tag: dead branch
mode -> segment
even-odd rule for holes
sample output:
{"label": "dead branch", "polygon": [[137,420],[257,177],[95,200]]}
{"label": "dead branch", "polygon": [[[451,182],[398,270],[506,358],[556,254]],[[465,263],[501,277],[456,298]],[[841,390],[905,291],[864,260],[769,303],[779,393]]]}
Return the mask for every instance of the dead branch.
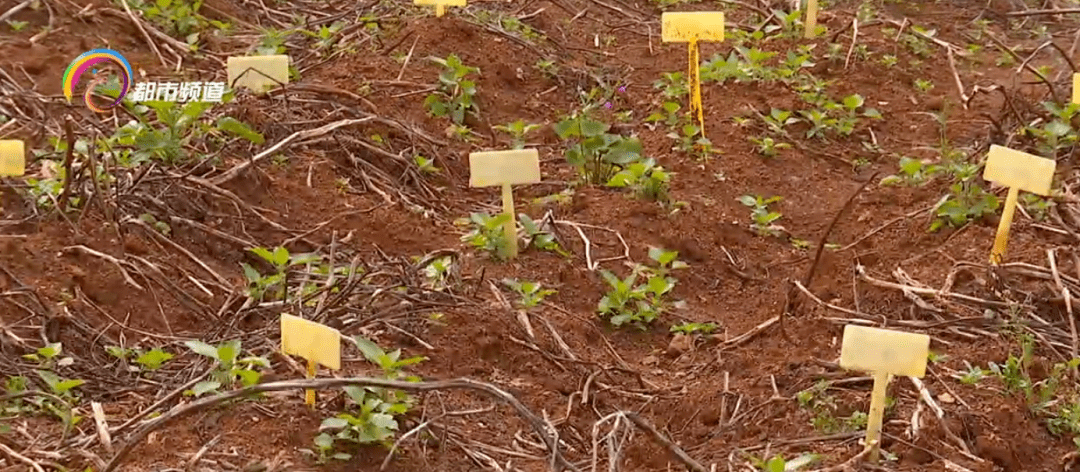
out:
{"label": "dead branch", "polygon": [[234,399],[261,392],[308,389],[325,389],[349,386],[364,386],[418,392],[449,389],[474,390],[493,398],[509,404],[523,417],[543,440],[551,453],[557,472],[566,471],[581,472],[578,468],[565,459],[562,455],[556,440],[549,431],[543,419],[533,413],[513,395],[491,384],[464,378],[438,381],[416,382],[395,381],[369,378],[341,378],[285,381],[260,384],[203,398],[173,409],[150,421],[131,435],[120,449],[107,464],[102,472],[112,472],[118,467],[125,456],[151,432],[162,427],[171,422],[199,411]]}

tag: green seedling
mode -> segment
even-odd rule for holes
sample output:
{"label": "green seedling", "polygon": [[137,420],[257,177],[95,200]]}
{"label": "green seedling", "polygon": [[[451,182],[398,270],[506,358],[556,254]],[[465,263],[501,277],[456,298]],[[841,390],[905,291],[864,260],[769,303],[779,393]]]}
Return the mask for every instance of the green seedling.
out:
{"label": "green seedling", "polygon": [[473,229],[460,239],[471,246],[489,253],[493,257],[497,258],[504,254],[509,244],[504,233],[504,225],[510,220],[511,215],[501,213],[493,216],[485,213],[472,213],[467,221],[473,225]]}
{"label": "green seedling", "polygon": [[564,257],[572,257],[556,240],[555,235],[550,232],[543,231],[537,223],[530,217],[523,213],[519,213],[518,218],[521,225],[524,230],[527,241],[526,248],[533,247],[539,250],[553,252]]}
{"label": "green seedling", "polygon": [[977,366],[969,366],[967,370],[958,375],[958,380],[963,383],[969,385],[974,385],[980,382],[989,372],[982,369]]}
{"label": "green seedling", "polygon": [[285,247],[277,247],[272,250],[260,247],[248,248],[248,251],[270,264],[273,269],[272,273],[265,275],[246,263],[240,263],[248,283],[247,293],[252,298],[258,300],[268,297],[272,300],[284,299],[287,293],[287,271],[293,266],[310,264],[322,260],[320,255],[308,253],[291,255]]}
{"label": "green seedling", "polygon": [[652,157],[642,161],[631,163],[612,177],[605,186],[617,188],[632,188],[636,195],[642,198],[658,202],[665,206],[671,201],[668,194],[671,174],[656,164]]}
{"label": "green seedling", "polygon": [[770,132],[776,135],[786,135],[786,128],[791,125],[795,124],[799,122],[799,118],[795,117],[791,111],[783,110],[772,108],[768,116],[762,116],[762,119]]}
{"label": "green seedling", "polygon": [[543,289],[540,283],[507,278],[502,280],[502,283],[516,292],[521,297],[519,302],[522,307],[527,309],[532,308],[538,305],[548,296],[557,293],[557,290]]}
{"label": "green seedling", "polygon": [[774,196],[767,199],[761,196],[745,195],[739,198],[739,202],[751,209],[751,223],[750,228],[757,234],[763,236],[780,236],[785,231],[783,227],[773,223],[782,217],[781,213],[772,211],[767,207],[771,204],[784,200],[779,196]]}
{"label": "green seedling", "polygon": [[771,137],[751,137],[748,138],[755,146],[758,153],[769,158],[776,157],[781,149],[786,149],[791,147],[791,144],[783,142],[777,142]]}
{"label": "green seedling", "polygon": [[453,258],[450,256],[444,256],[432,260],[423,270],[426,281],[423,285],[424,288],[434,291],[442,291],[448,289],[448,282],[453,264]]}
{"label": "green seedling", "polygon": [[74,359],[70,357],[59,357],[63,351],[62,343],[57,342],[55,343],[50,343],[43,347],[37,349],[32,353],[22,355],[23,358],[37,363],[38,368],[51,370],[63,366],[68,366],[74,363]]}
{"label": "green seedling", "polygon": [[24,28],[30,24],[26,21],[6,20],[6,22],[13,32],[21,32]]}
{"label": "green seedling", "polygon": [[816,454],[804,454],[790,460],[786,460],[779,454],[766,461],[756,458],[754,458],[752,462],[756,468],[763,472],[795,472],[803,469],[815,463],[820,460],[821,456]]}
{"label": "green seedling", "polygon": [[[607,316],[609,323],[616,327],[631,324],[643,329],[667,310],[665,297],[675,286],[678,280],[667,275],[672,269],[680,269],[688,267],[684,262],[676,260],[678,252],[655,248],[650,248],[649,257],[656,263],[656,267],[649,267],[638,264],[625,279],[621,279],[609,271],[601,270],[602,277],[609,286],[609,290],[598,303],[597,310],[601,316]],[[638,284],[639,278],[644,278],[644,283]]]}
{"label": "green seedling", "polygon": [[541,59],[536,62],[534,66],[541,74],[550,79],[554,79],[558,77],[559,68],[555,61],[546,59]]}
{"label": "green seedling", "polygon": [[680,333],[688,335],[703,334],[710,334],[717,329],[717,325],[711,322],[707,323],[683,322],[671,326],[670,332],[675,333]]}
{"label": "green seedling", "polygon": [[414,158],[414,163],[421,172],[428,174],[438,174],[442,170],[434,165],[434,160],[426,158],[420,155],[416,155]]}
{"label": "green seedling", "polygon": [[529,124],[520,119],[517,121],[503,125],[495,125],[494,129],[510,134],[512,141],[511,149],[524,149],[526,144],[524,137],[542,126],[538,124]]}
{"label": "green seedling", "polygon": [[901,156],[899,160],[899,174],[891,175],[885,177],[880,181],[880,185],[885,186],[903,185],[916,186],[920,186],[925,184],[944,171],[943,167],[939,165],[931,164],[905,156]]}
{"label": "green seedling", "polygon": [[128,349],[117,346],[109,346],[105,349],[109,354],[119,359],[124,362],[133,361],[139,366],[131,366],[130,369],[134,370],[155,371],[161,368],[163,365],[174,357],[172,354],[164,351],[159,348],[155,348],[145,351],[138,349]]}
{"label": "green seedling", "polygon": [[441,117],[449,116],[453,124],[460,126],[464,126],[467,114],[477,118],[479,111],[473,98],[476,93],[476,85],[474,81],[466,78],[470,75],[480,73],[478,68],[466,66],[457,55],[451,54],[444,59],[435,57],[429,59],[444,68],[439,76],[438,90],[427,97],[424,102],[425,106],[433,116]]}
{"label": "green seedling", "polygon": [[928,80],[922,79],[916,79],[913,83],[914,87],[919,91],[923,93],[927,93],[934,88],[934,84]]}
{"label": "green seedling", "polygon": [[[351,458],[350,454],[333,452],[336,442],[343,442],[361,445],[378,444],[390,449],[394,445],[391,440],[399,429],[397,418],[409,412],[415,404],[415,399],[404,391],[371,387],[345,386],[344,389],[352,409],[322,421],[321,432],[314,440],[318,452],[308,451],[322,460],[330,459],[347,460]],[[372,341],[358,336],[353,340],[365,358],[380,369],[382,378],[388,380],[415,382],[421,379],[405,372],[405,368],[427,360],[423,355],[402,359],[400,349],[388,353]]]}
{"label": "green seedling", "polygon": [[660,111],[651,114],[645,118],[645,123],[664,123],[665,125],[674,127],[685,120],[685,115],[680,114],[681,106],[678,102],[667,101],[663,103]]}
{"label": "green seedling", "polygon": [[270,363],[266,358],[253,356],[241,358],[241,340],[228,341],[216,346],[197,340],[191,340],[184,343],[192,351],[215,361],[215,367],[209,376],[210,380],[201,381],[195,384],[193,388],[183,393],[188,396],[199,397],[208,393],[217,393],[222,388],[231,388],[239,384],[242,388],[257,384],[261,375],[257,368],[270,368]]}
{"label": "green seedling", "polygon": [[684,97],[688,95],[689,91],[685,76],[682,72],[666,72],[661,74],[661,79],[656,80],[653,85],[656,89],[661,90],[662,96],[666,99],[670,101],[678,102]]}
{"label": "green seedling", "polygon": [[576,167],[585,182],[594,185],[602,185],[609,181],[615,174],[630,164],[642,160],[643,148],[640,140],[635,137],[628,137],[607,133],[611,126],[588,117],[585,113],[577,113],[555,125],[555,132],[562,139],[570,142],[565,154],[567,162]]}
{"label": "green seedling", "polygon": [[668,137],[676,140],[679,144],[673,149],[693,154],[698,158],[707,160],[714,152],[711,141],[703,135],[700,127],[693,124],[685,124],[680,128],[681,133],[672,132],[667,135]]}

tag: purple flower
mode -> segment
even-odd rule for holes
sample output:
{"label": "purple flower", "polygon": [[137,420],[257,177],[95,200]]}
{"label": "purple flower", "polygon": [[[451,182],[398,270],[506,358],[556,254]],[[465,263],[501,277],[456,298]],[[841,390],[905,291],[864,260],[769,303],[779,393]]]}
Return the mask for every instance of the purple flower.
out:
{"label": "purple flower", "polygon": [[613,105],[612,104],[611,102],[606,102],[604,106],[605,106],[605,108],[611,109]]}
{"label": "purple flower", "polygon": [[626,91],[626,87],[625,85],[618,87],[618,92],[623,93],[627,92]]}

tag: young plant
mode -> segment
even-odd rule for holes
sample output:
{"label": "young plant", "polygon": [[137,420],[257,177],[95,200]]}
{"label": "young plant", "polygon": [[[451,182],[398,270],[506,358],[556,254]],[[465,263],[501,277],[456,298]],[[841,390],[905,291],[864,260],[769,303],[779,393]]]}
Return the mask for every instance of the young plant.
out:
{"label": "young plant", "polygon": [[750,229],[759,235],[764,236],[780,236],[784,231],[783,227],[774,224],[774,222],[782,217],[781,213],[769,210],[768,206],[773,203],[782,201],[782,197],[778,196],[774,196],[766,199],[761,196],[745,195],[739,198],[739,202],[751,209],[751,220]]}
{"label": "young plant", "polygon": [[564,257],[571,257],[556,240],[555,235],[550,232],[544,231],[536,223],[533,219],[524,213],[518,214],[518,220],[524,230],[527,241],[526,248],[532,247],[544,251],[548,251],[556,253]]}
{"label": "young plant", "polygon": [[[609,290],[598,303],[597,309],[599,316],[607,316],[609,323],[617,327],[627,324],[631,324],[643,329],[667,310],[665,297],[675,286],[678,280],[667,275],[671,270],[686,268],[687,264],[677,260],[678,252],[650,247],[649,256],[656,264],[656,268],[637,264],[625,279],[621,279],[609,271],[603,269],[600,273],[609,286]],[[638,284],[639,277],[644,279],[644,283]]]}
{"label": "young plant", "polygon": [[671,326],[670,332],[675,333],[680,333],[688,335],[701,334],[710,334],[717,328],[716,324],[711,322],[707,323],[683,322]]}
{"label": "young plant", "polygon": [[109,346],[105,349],[109,354],[119,359],[124,362],[134,361],[138,366],[130,366],[129,369],[133,371],[155,371],[161,368],[163,365],[174,357],[171,353],[166,352],[159,348],[155,348],[144,351],[140,349],[126,349],[119,346]]}
{"label": "young plant", "polygon": [[[398,417],[407,413],[415,404],[415,399],[404,391],[372,387],[347,386],[343,388],[352,406],[351,410],[323,420],[320,429],[321,433],[314,440],[321,461],[328,459],[347,460],[352,456],[346,453],[333,453],[336,442],[344,442],[362,445],[379,444],[387,448],[392,446],[391,440],[399,429]],[[402,359],[400,349],[388,353],[372,341],[358,336],[353,340],[365,358],[380,369],[382,378],[388,380],[420,381],[418,377],[407,374],[404,368],[426,361],[427,357],[419,356]]]}
{"label": "young plant", "polygon": [[467,221],[473,225],[473,229],[460,239],[473,247],[484,251],[497,258],[503,258],[509,247],[509,242],[504,233],[504,226],[511,216],[501,212],[494,216],[484,213],[472,213]]}
{"label": "young plant", "polygon": [[443,69],[439,76],[438,90],[425,98],[424,104],[431,114],[438,117],[449,116],[453,124],[464,127],[467,114],[478,118],[478,109],[473,98],[476,93],[476,85],[474,81],[465,78],[471,74],[480,74],[479,68],[465,66],[457,55],[451,54],[444,59],[433,57],[429,59],[440,65]]}
{"label": "young plant", "polygon": [[666,205],[671,202],[668,194],[671,174],[664,170],[662,166],[657,166],[652,157],[644,160],[630,164],[616,174],[605,185],[609,187],[620,188],[629,187],[640,197]]}
{"label": "young plant", "polygon": [[289,268],[298,265],[304,265],[321,260],[321,256],[309,253],[293,255],[284,247],[277,247],[272,250],[261,247],[254,247],[247,250],[269,263],[273,268],[273,272],[268,275],[264,275],[251,266],[245,263],[241,263],[243,271],[249,283],[247,290],[250,297],[260,301],[265,297],[269,296],[271,300],[283,299],[287,292],[287,273]]}
{"label": "young plant", "polygon": [[880,181],[880,185],[885,186],[903,185],[916,186],[920,186],[925,184],[943,171],[942,166],[933,164],[926,163],[920,160],[904,156],[901,156],[899,160],[899,174],[891,175],[885,177]]}
{"label": "young plant", "polygon": [[516,292],[521,297],[519,302],[522,307],[527,309],[532,308],[538,305],[548,296],[557,293],[557,290],[543,289],[540,283],[528,281],[520,281],[516,279],[507,278],[502,280],[502,283]]}
{"label": "young plant", "polygon": [[590,118],[586,113],[576,113],[570,117],[556,124],[555,131],[561,139],[571,141],[565,154],[567,162],[576,167],[586,183],[594,185],[602,185],[609,181],[616,173],[630,164],[642,160],[643,148],[639,139],[635,137],[627,137],[607,133],[611,125]]}
{"label": "young plant", "polygon": [[661,110],[651,114],[645,118],[645,123],[663,123],[668,126],[674,127],[685,120],[684,116],[679,114],[681,107],[679,103],[672,101],[665,101],[662,105]]}
{"label": "young plant", "polygon": [[215,368],[209,375],[210,379],[196,383],[193,388],[184,392],[185,395],[199,397],[208,393],[216,393],[222,388],[231,388],[239,384],[242,388],[257,384],[261,375],[257,368],[270,368],[270,363],[266,358],[253,356],[241,358],[241,340],[228,341],[216,346],[197,340],[190,340],[183,344],[197,354],[207,357],[215,361]]}
{"label": "young plant", "polygon": [[758,153],[765,157],[770,158],[777,156],[780,150],[790,148],[791,144],[783,142],[777,142],[771,137],[755,137],[751,136],[749,139],[755,146]]}
{"label": "young plant", "polygon": [[525,140],[525,136],[531,132],[541,127],[541,125],[535,124],[527,124],[524,120],[520,119],[517,121],[503,125],[498,125],[494,126],[495,129],[510,134],[512,139],[512,149],[524,149],[526,144]]}

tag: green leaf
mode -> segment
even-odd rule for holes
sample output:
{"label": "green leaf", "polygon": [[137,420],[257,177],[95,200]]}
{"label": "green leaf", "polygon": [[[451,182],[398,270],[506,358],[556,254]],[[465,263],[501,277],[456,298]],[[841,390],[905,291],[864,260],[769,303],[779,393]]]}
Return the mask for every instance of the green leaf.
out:
{"label": "green leaf", "polygon": [[140,355],[136,360],[137,363],[150,370],[157,370],[166,362],[170,360],[174,357],[173,355],[160,349],[155,348]]}
{"label": "green leaf", "polygon": [[241,351],[241,340],[232,340],[221,344],[221,345],[216,348],[218,362],[226,363],[230,363],[236,360]]}
{"label": "green leaf", "polygon": [[321,433],[314,438],[314,444],[321,449],[329,449],[333,447],[334,441],[333,437],[325,433]]}
{"label": "green leaf", "polygon": [[738,201],[744,205],[750,207],[755,207],[757,204],[757,200],[755,197],[748,195],[744,195],[739,197]]}
{"label": "green leaf", "polygon": [[228,116],[223,116],[217,120],[216,125],[218,129],[247,140],[257,144],[263,144],[265,140],[263,135],[251,129],[248,125]]}
{"label": "green leaf", "polygon": [[199,340],[185,341],[184,345],[196,353],[213,359],[218,359],[218,352],[217,348],[209,344]]}
{"label": "green leaf", "polygon": [[242,369],[235,372],[240,378],[242,385],[246,387],[254,385],[258,383],[261,376],[259,372],[252,370]]}
{"label": "green leaf", "polygon": [[1068,135],[1072,130],[1069,124],[1059,120],[1055,120],[1046,124],[1044,130],[1056,137],[1060,137]]}
{"label": "green leaf", "polygon": [[609,125],[605,123],[587,118],[581,118],[580,123],[580,128],[581,134],[585,137],[593,137],[602,135],[610,129]]}
{"label": "green leaf", "polygon": [[215,381],[201,381],[194,385],[194,386],[190,392],[194,397],[199,397],[207,393],[215,391],[222,386],[220,383]]}
{"label": "green leaf", "polygon": [[354,341],[364,357],[369,361],[378,365],[378,359],[383,356],[385,356],[385,352],[375,343],[361,336],[354,337]]}
{"label": "green leaf", "polygon": [[863,105],[864,99],[861,95],[857,94],[852,95],[848,96],[843,99],[843,105],[850,110],[854,110]]}
{"label": "green leaf", "polygon": [[261,247],[256,247],[252,248],[249,248],[249,251],[270,263],[273,263],[274,259],[273,253],[269,250],[265,248]]}
{"label": "green leaf", "polygon": [[85,380],[73,379],[68,380],[64,380],[56,384],[51,387],[58,393],[65,393],[72,389],[84,384]]}
{"label": "green leaf", "polygon": [[287,249],[283,247],[276,247],[274,251],[270,260],[271,263],[280,268],[287,265],[289,261],[289,253]]}

